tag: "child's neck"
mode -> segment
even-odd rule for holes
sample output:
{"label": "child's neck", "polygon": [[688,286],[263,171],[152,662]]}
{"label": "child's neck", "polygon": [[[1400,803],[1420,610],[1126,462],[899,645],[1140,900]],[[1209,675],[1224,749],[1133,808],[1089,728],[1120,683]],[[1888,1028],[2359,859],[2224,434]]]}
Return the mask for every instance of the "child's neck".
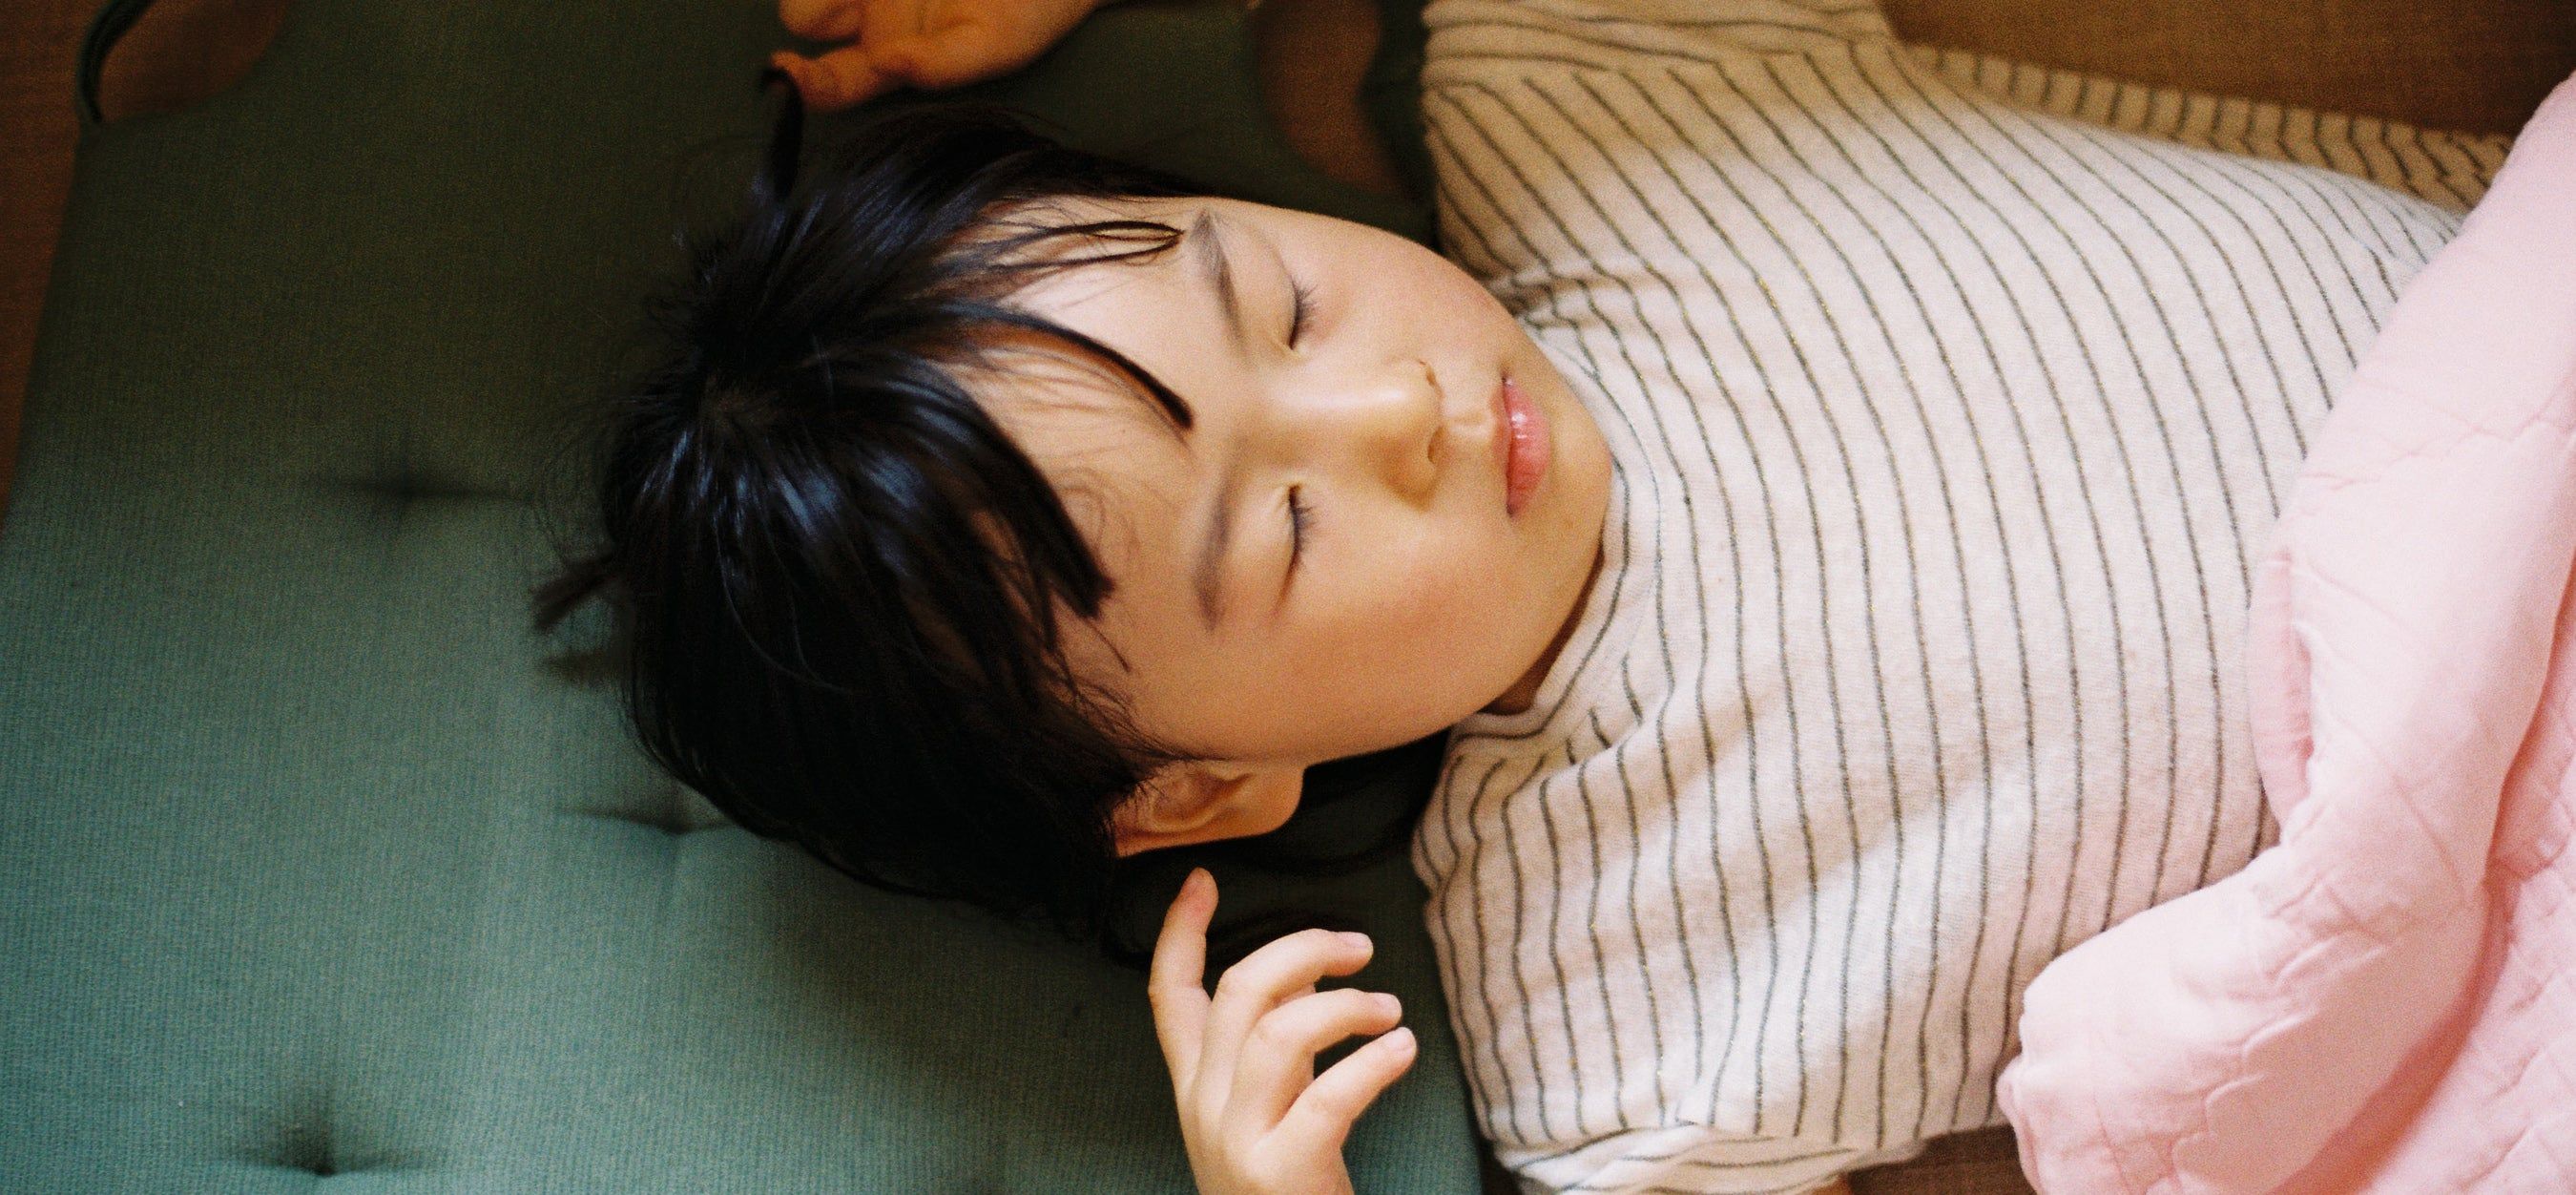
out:
{"label": "child's neck", "polygon": [[1539,688],[1578,624],[1588,603],[1589,595],[1600,571],[1601,556],[1597,551],[1590,572],[1569,613],[1545,651],[1514,685],[1499,698],[1478,712],[1508,716],[1525,712],[1534,704]]}

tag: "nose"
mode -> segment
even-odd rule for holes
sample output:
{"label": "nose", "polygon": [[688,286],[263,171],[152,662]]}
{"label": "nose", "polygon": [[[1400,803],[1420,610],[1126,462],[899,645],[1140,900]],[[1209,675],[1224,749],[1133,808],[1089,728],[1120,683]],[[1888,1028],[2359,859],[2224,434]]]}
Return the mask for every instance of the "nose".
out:
{"label": "nose", "polygon": [[1390,492],[1415,505],[1428,501],[1437,484],[1446,433],[1442,392],[1428,363],[1408,355],[1323,384],[1310,404],[1291,404],[1285,415],[1302,426],[1316,458],[1343,461],[1361,476],[1377,480]]}

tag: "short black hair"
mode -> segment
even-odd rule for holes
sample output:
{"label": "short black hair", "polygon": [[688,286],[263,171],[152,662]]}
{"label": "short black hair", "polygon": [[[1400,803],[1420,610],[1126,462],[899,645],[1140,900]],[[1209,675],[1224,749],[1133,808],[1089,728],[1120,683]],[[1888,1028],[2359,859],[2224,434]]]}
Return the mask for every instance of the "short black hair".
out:
{"label": "short black hair", "polygon": [[790,88],[744,214],[717,235],[680,234],[686,273],[647,303],[657,363],[605,400],[589,477],[598,543],[576,553],[533,596],[541,629],[596,594],[609,597],[621,630],[623,706],[645,753],[748,830],[795,843],[832,867],[882,889],[967,900],[1010,918],[1041,921],[1136,963],[1111,934],[1119,869],[1109,815],[1158,766],[1181,757],[1138,732],[1115,696],[1081,682],[1067,661],[1058,611],[1094,619],[1113,586],[1051,486],[959,379],[995,367],[988,351],[1000,331],[1037,336],[1125,375],[1187,427],[1187,405],[1115,349],[1009,304],[1013,293],[1050,270],[1152,258],[1180,240],[1180,230],[1157,221],[1081,218],[1060,201],[1180,197],[1208,192],[1167,176],[1060,146],[1000,109],[926,104],[876,119],[798,178],[803,114]]}
{"label": "short black hair", "polygon": [[[1209,196],[1218,190],[1060,145],[1003,108],[932,103],[884,115],[801,171],[804,115],[789,87],[745,213],[712,237],[682,234],[685,273],[648,304],[655,363],[605,400],[587,477],[596,542],[535,592],[539,627],[602,594],[617,617],[623,706],[644,752],[746,829],[785,841],[877,889],[966,901],[1088,941],[1128,967],[1145,962],[1133,929],[1146,885],[1168,890],[1185,862],[1343,873],[1375,863],[1404,842],[1440,763],[1440,735],[1310,770],[1296,820],[1266,837],[1161,852],[1146,869],[1115,856],[1109,813],[1175,752],[1140,735],[1114,696],[1083,684],[1063,655],[1059,610],[1094,619],[1113,587],[1045,477],[960,381],[991,372],[994,331],[1036,335],[1129,380],[1187,429],[1189,405],[1117,350],[1009,304],[1011,295],[1051,270],[1155,258],[1183,236],[1163,221],[1075,217],[1064,202]],[[1216,969],[1295,925],[1351,925],[1341,914],[1289,908],[1217,925],[1207,958]]]}

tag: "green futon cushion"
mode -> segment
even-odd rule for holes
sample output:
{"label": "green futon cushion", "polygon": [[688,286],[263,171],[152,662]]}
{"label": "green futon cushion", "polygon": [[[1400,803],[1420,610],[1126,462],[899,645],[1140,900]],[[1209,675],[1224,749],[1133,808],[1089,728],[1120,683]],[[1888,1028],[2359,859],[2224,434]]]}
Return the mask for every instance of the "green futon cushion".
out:
{"label": "green futon cushion", "polygon": [[[780,35],[770,5],[698,0],[296,0],[280,37],[246,83],[185,113],[86,127],[31,385],[17,495],[0,539],[0,1191],[149,1192],[362,1191],[1186,1191],[1189,1182],[1140,979],[1072,946],[943,905],[881,895],[724,823],[641,761],[590,658],[596,613],[550,639],[530,632],[525,593],[550,564],[546,503],[572,406],[627,368],[643,294],[672,264],[671,230],[698,199],[739,195],[770,112],[753,78]],[[1042,105],[1081,142],[1129,151],[1249,194],[1421,231],[1421,210],[1357,195],[1297,166],[1257,119],[1239,13],[1223,1],[1114,8],[1005,93]],[[1472,1191],[1477,1170],[1464,1093],[1409,870],[1400,852],[1351,877],[1296,881],[1221,871],[1231,909],[1301,903],[1350,911],[1382,944],[1362,982],[1399,991],[1425,1046],[1413,1071],[1362,1124],[1348,1151],[1363,1191]],[[117,3],[97,25],[99,51],[138,6]]]}

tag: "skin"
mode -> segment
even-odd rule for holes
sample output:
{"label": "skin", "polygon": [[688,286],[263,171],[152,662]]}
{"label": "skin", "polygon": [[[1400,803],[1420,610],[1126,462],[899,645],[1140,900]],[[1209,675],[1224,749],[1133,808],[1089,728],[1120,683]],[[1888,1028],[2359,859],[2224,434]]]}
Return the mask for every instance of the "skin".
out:
{"label": "skin", "polygon": [[[1346,988],[1318,992],[1315,980],[1354,973],[1368,962],[1373,948],[1363,935],[1310,930],[1271,942],[1225,972],[1212,996],[1204,986],[1205,932],[1217,901],[1214,880],[1203,870],[1194,870],[1170,908],[1156,946],[1147,989],[1171,1077],[1193,1174],[1203,1195],[1348,1195],[1353,1189],[1340,1151],[1352,1126],[1381,1091],[1410,1068],[1418,1046],[1410,1029],[1396,1027],[1402,1011],[1394,995]],[[1314,1054],[1353,1034],[1378,1034],[1318,1077],[1313,1070]]]}
{"label": "skin", "polygon": [[[1143,390],[1109,367],[1030,344],[976,389],[1000,422],[1057,487],[1116,587],[1071,653],[1077,673],[1120,697],[1143,732],[1191,758],[1158,771],[1115,818],[1121,854],[1265,832],[1289,819],[1310,765],[1411,742],[1481,711],[1523,708],[1573,625],[1598,561],[1611,466],[1600,432],[1564,380],[1499,302],[1455,265],[1405,239],[1345,221],[1227,199],[1077,206],[1070,216],[1156,219],[1186,231],[1181,241],[1152,259],[1059,271],[1021,292],[1013,302],[1123,352],[1189,404],[1192,427],[1180,431]],[[1520,510],[1508,512],[1498,387],[1509,377],[1545,420],[1552,460]],[[1203,607],[1199,560],[1218,521],[1232,523],[1213,572],[1214,620]],[[1211,276],[1211,254],[1221,254],[1234,302]],[[1308,315],[1296,317],[1296,290],[1308,294]]]}
{"label": "skin", "polygon": [[[1294,813],[1307,766],[1414,740],[1480,711],[1524,710],[1568,637],[1597,572],[1611,465],[1598,428],[1546,357],[1491,295],[1454,265],[1404,239],[1348,222],[1241,202],[1204,199],[1112,204],[1060,216],[1153,219],[1187,230],[1180,243],[1148,259],[1055,272],[1013,301],[1123,353],[1191,408],[1186,432],[1132,378],[1038,343],[1005,350],[977,393],[1060,493],[1115,587],[1070,651],[1081,677],[1121,696],[1144,732],[1194,758],[1159,770],[1114,818],[1120,854],[1271,831]],[[1266,943],[1205,989],[1205,932],[1217,906],[1214,881],[1198,871],[1168,909],[1147,985],[1193,1172],[1204,1195],[1342,1195],[1352,1190],[1341,1148],[1357,1118],[1412,1065],[1417,1045],[1393,994],[1317,984],[1362,969],[1373,953],[1366,936],[1309,930]],[[1516,511],[1509,508],[1498,397],[1507,376],[1544,420],[1551,452],[1546,471]],[[1197,563],[1220,511],[1234,521],[1212,573]],[[1352,1035],[1376,1036],[1318,1076],[1315,1055]],[[1203,606],[1202,574],[1213,580],[1214,617]]]}
{"label": "skin", "polygon": [[782,49],[771,56],[770,64],[792,77],[808,109],[820,114],[847,108],[884,93],[907,88],[949,88],[1005,74],[1027,65],[1094,11],[1104,0],[834,0],[781,0],[781,23],[791,33],[806,40],[839,44],[812,58]]}
{"label": "skin", "polygon": [[[1408,241],[1318,217],[1211,201],[1235,235],[1225,239],[1246,322],[1243,354],[1208,351],[1229,342],[1209,295],[1181,293],[1175,253],[1150,266],[1073,272],[1029,291],[1030,306],[1119,349],[1181,394],[1198,413],[1188,438],[1157,428],[1143,397],[1094,371],[1027,369],[998,387],[997,413],[1069,498],[1090,486],[1091,540],[1118,588],[1083,655],[1084,674],[1132,698],[1149,732],[1204,759],[1159,774],[1117,819],[1121,854],[1268,831],[1293,812],[1305,765],[1409,741],[1481,710],[1526,710],[1595,578],[1610,464],[1597,428],[1546,359],[1473,279]],[[1392,994],[1317,985],[1361,970],[1373,952],[1365,936],[1309,930],[1267,943],[1205,987],[1206,932],[1218,901],[1212,876],[1196,870],[1168,909],[1147,986],[1194,1176],[1203,1195],[1349,1195],[1342,1146],[1357,1118],[1411,1066],[1417,1045]],[[1097,6],[1097,0],[782,0],[782,24],[807,40],[844,43],[814,59],[783,51],[772,59],[814,112],[832,112],[893,89],[949,87],[1002,75],[1033,60]],[[1492,374],[1508,371],[1540,409],[1554,441],[1551,473],[1518,518],[1501,518],[1501,481],[1474,468],[1499,430],[1477,407]],[[1198,625],[1180,539],[1221,475],[1247,518],[1228,568],[1228,619]],[[1315,539],[1300,554],[1293,602],[1260,592],[1284,561],[1283,485],[1314,490]],[[1315,335],[1287,345],[1283,267],[1316,293]],[[1315,1055],[1354,1034],[1375,1037],[1318,1076]],[[1117,213],[1195,222],[1189,206]],[[1821,1195],[1851,1195],[1841,1180]]]}
{"label": "skin", "polygon": [[[1176,434],[1135,387],[1047,351],[1001,354],[1015,366],[978,390],[1067,501],[1117,588],[1072,650],[1083,677],[1125,697],[1145,732],[1195,759],[1160,771],[1116,817],[1120,854],[1264,832],[1288,820],[1309,765],[1408,742],[1482,710],[1525,710],[1571,630],[1597,570],[1611,466],[1598,429],[1561,377],[1499,304],[1460,269],[1408,241],[1358,225],[1255,205],[1201,199],[1096,213],[1167,220],[1223,247],[1240,318],[1228,320],[1188,246],[1145,263],[1063,271],[1021,292],[1020,303],[1121,351],[1192,404],[1193,429]],[[1206,931],[1218,902],[1213,878],[1197,870],[1168,909],[1147,986],[1194,1176],[1203,1195],[1349,1195],[1342,1145],[1359,1115],[1411,1066],[1417,1047],[1392,994],[1317,985],[1364,968],[1373,950],[1365,936],[1310,930],[1268,942],[1205,987]],[[997,76],[1030,62],[1097,5],[1091,0],[782,0],[782,23],[801,37],[844,44],[814,60],[783,52],[774,60],[813,111],[831,111],[901,87],[946,87]],[[1507,514],[1490,399],[1508,373],[1548,424],[1553,458],[1545,478],[1517,515]],[[1224,615],[1204,621],[1193,577],[1197,538],[1220,505],[1238,518],[1220,573]],[[1293,486],[1311,509],[1292,579],[1288,493]],[[1290,277],[1313,292],[1309,325],[1290,343]],[[1319,1076],[1314,1056],[1352,1035],[1376,1036]]]}
{"label": "skin", "polygon": [[[1366,965],[1374,949],[1365,935],[1308,930],[1270,942],[1225,972],[1212,995],[1204,986],[1205,934],[1217,902],[1216,883],[1204,869],[1194,869],[1169,909],[1156,944],[1147,986],[1158,1034],[1170,1071],[1193,1173],[1203,1195],[1350,1195],[1353,1189],[1340,1153],[1351,1127],[1378,1095],[1411,1067],[1418,1045],[1410,1030],[1397,1027],[1402,1010],[1394,995],[1346,988],[1318,991],[1317,979],[1352,974]],[[1348,1036],[1378,1035],[1317,1076],[1313,1056]],[[1811,1195],[1853,1195],[1847,1179],[1836,1179]]]}

